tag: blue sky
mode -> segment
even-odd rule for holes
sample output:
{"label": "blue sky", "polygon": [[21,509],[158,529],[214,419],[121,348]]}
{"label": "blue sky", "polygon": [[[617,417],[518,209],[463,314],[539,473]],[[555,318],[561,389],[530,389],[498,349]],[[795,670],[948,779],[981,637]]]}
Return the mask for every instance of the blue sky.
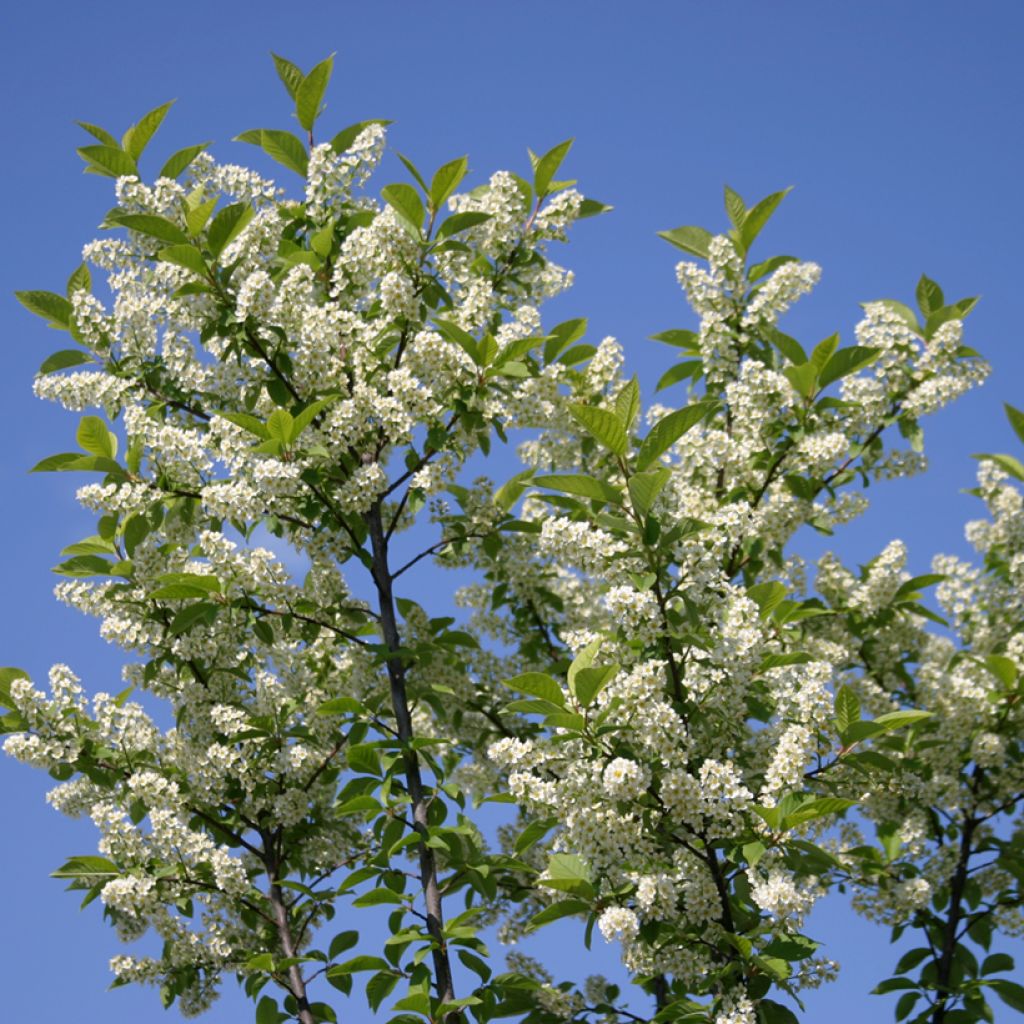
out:
{"label": "blue sky", "polygon": [[[160,154],[210,138],[219,157],[244,162],[253,151],[228,140],[243,129],[287,125],[288,105],[268,58],[271,48],[307,67],[333,50],[338,53],[325,123],[340,126],[371,117],[392,118],[391,144],[428,169],[468,151],[475,181],[502,167],[524,170],[527,146],[541,151],[572,135],[577,141],[564,169],[615,212],[580,226],[559,258],[576,271],[576,287],[547,309],[546,322],[588,315],[593,336],[617,335],[649,395],[673,353],[645,339],[656,331],[692,323],[674,277],[675,253],[654,233],[686,222],[722,229],[721,186],[726,182],[750,200],[789,185],[796,187],[761,242],[764,255],[785,251],[823,264],[823,282],[785,321],[788,331],[811,343],[838,329],[850,342],[860,300],[910,298],[922,270],[954,297],[982,294],[966,338],[994,365],[987,385],[925,424],[931,471],[921,478],[871,488],[872,511],[833,542],[846,560],[867,560],[895,535],[909,542],[912,570],[925,571],[935,551],[966,552],[961,526],[979,510],[960,490],[973,484],[972,451],[1014,450],[1001,402],[1024,406],[1024,351],[1019,336],[1017,251],[1021,230],[1024,6],[1012,0],[967,5],[947,0],[858,0],[841,4],[799,0],[634,0],[629,4],[578,0],[386,0],[290,6],[258,0],[190,5],[36,0],[0,14],[0,74],[8,126],[2,162],[7,227],[0,253],[0,322],[8,368],[0,382],[0,514],[7,546],[0,632],[0,663],[20,665],[42,680],[52,661],[69,662],[92,689],[117,689],[119,653],[99,640],[93,623],[55,603],[50,571],[60,547],[94,531],[65,476],[27,476],[26,469],[47,454],[68,449],[75,419],[32,398],[31,377],[59,340],[11,299],[14,289],[60,289],[113,197],[106,180],[80,175],[78,118],[119,132],[145,111],[174,96],[178,102],[151,148]],[[95,906],[84,911],[47,876],[67,855],[94,850],[92,827],[60,818],[42,802],[51,780],[0,758],[5,817],[0,864],[5,883],[5,1018],[97,1024],[160,1014],[154,994],[130,989],[107,994],[106,962],[118,946]],[[846,971],[843,981],[813,998],[808,1018],[842,1024],[888,1013],[867,990],[894,962],[885,936],[836,906],[815,919]],[[551,933],[537,948],[553,967],[583,964],[564,930]],[[248,1020],[231,982],[209,1021]],[[368,1020],[364,1004],[354,998],[343,1020]],[[610,969],[611,951],[597,951],[593,971]]]}

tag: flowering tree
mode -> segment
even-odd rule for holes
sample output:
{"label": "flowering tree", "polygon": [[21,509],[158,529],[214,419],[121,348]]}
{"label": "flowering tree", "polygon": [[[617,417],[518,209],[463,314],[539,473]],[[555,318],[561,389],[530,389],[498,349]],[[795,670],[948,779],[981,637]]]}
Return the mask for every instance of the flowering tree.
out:
{"label": "flowering tree", "polygon": [[[826,556],[813,582],[791,543],[804,525],[827,533],[864,511],[859,485],[922,468],[920,418],[984,379],[985,365],[960,339],[973,299],[947,304],[935,283],[921,279],[918,314],[895,301],[868,303],[853,347],[832,336],[809,351],[777,327],[780,315],[818,280],[818,266],[783,256],[752,263],[747,254],[785,193],[750,206],[727,189],[728,234],[683,226],[663,237],[708,265],[681,262],[678,277],[701,323],[658,336],[683,354],[661,380],[680,400],[645,411],[613,339],[587,345],[583,319],[542,329],[537,307],[572,281],[546,254],[576,220],[606,209],[556,178],[571,144],[532,158],[530,179],[503,171],[464,193],[465,157],[426,177],[402,157],[411,181],[368,188],[384,149],[386,121],[360,122],[319,143],[316,133],[332,60],[306,73],[275,57],[304,136],[266,128],[240,135],[304,181],[299,199],[247,168],[216,163],[200,145],[175,153],[147,186],[138,163],[169,107],[157,108],[118,138],[88,124],[87,169],[116,179],[117,203],[103,225],[125,234],[89,244],[65,294],[20,292],[20,301],[78,343],[45,360],[35,390],[80,413],[76,451],[50,456],[37,470],[100,473],[77,497],[99,516],[96,534],[64,549],[58,597],[101,619],[102,636],[134,654],[121,693],[87,696],[69,667],[54,666],[47,696],[18,669],[2,670],[6,750],[58,779],[51,803],[98,825],[99,854],[72,857],[56,874],[95,899],[125,941],[155,932],[160,955],[114,957],[115,983],[152,982],[187,1015],[207,1007],[224,972],[237,975],[256,1004],[257,1022],[339,1020],[324,993],[360,989],[391,1021],[644,1020],[604,979],[559,981],[520,953],[496,974],[480,930],[495,924],[503,941],[567,916],[615,942],[657,1021],[794,1021],[789,998],[835,974],[801,924],[816,899],[834,885],[853,886],[857,908],[925,941],[880,989],[906,988],[897,1016],[932,1021],[991,1019],[986,988],[1019,1010],[1024,989],[991,975],[1013,966],[999,951],[979,965],[968,946],[1019,926],[1020,836],[1010,823],[1024,787],[1020,742],[1021,496],[1006,480],[1024,471],[1010,456],[985,457],[980,484],[994,521],[970,528],[986,562],[980,570],[940,558],[934,576],[909,579],[897,542],[857,576]],[[458,595],[463,624],[403,592],[407,570],[428,557],[476,573]],[[524,470],[501,486],[464,479],[467,461],[519,429]],[[330,924],[340,908],[387,920],[382,945]],[[485,800],[515,804],[514,819],[491,835],[469,809]],[[957,636],[922,602],[921,589],[936,583]],[[107,273],[107,301],[93,293],[90,265]]]}

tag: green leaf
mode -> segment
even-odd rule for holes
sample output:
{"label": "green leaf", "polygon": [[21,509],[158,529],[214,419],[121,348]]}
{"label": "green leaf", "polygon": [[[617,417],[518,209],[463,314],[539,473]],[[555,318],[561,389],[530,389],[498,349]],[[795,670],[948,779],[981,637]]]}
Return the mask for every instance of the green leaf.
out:
{"label": "green leaf", "polygon": [[159,250],[158,257],[161,261],[173,264],[184,268],[196,275],[204,278],[210,275],[205,261],[200,251],[191,244],[180,244]]}
{"label": "green leaf", "polygon": [[595,895],[590,868],[585,861],[576,854],[566,853],[556,853],[549,856],[546,873],[538,879],[538,883],[546,887],[568,892],[591,900]]}
{"label": "green leaf", "polygon": [[534,170],[534,188],[538,198],[542,198],[547,195],[551,187],[553,177],[557,172],[573,144],[573,140],[569,139],[557,145],[550,150],[537,160]]}
{"label": "green leaf", "polygon": [[89,880],[96,882],[108,880],[113,878],[120,877],[120,869],[111,861],[103,857],[95,855],[84,855],[70,858],[61,868],[51,873],[50,877]]}
{"label": "green leaf", "polygon": [[153,214],[119,213],[108,216],[108,222],[114,225],[124,227],[168,243],[175,244],[187,243],[188,238],[185,232],[175,224],[166,218]]}
{"label": "green leaf", "polygon": [[340,954],[353,947],[358,943],[359,933],[353,930],[345,930],[335,935],[330,944],[328,951],[328,958],[333,961]]}
{"label": "green leaf", "polygon": [[922,314],[926,320],[945,305],[942,289],[925,275],[922,274],[916,289],[916,297]]}
{"label": "green leaf", "polygon": [[491,219],[493,215],[482,211],[462,211],[451,215],[441,224],[436,233],[437,240],[444,239],[481,224]]}
{"label": "green leaf", "polygon": [[701,402],[677,410],[663,417],[651,430],[640,446],[637,456],[637,467],[641,472],[649,467],[678,440],[711,412],[714,407],[713,403]]}
{"label": "green leaf", "polygon": [[397,183],[383,187],[380,194],[417,238],[421,236],[425,212],[421,199],[414,187],[405,183]]}
{"label": "green leaf", "polygon": [[113,460],[116,456],[118,444],[117,439],[108,429],[103,420],[94,416],[86,416],[81,420],[76,433],[76,440],[83,450],[91,454]]}
{"label": "green leaf", "polygon": [[277,1024],[280,1018],[277,1003],[271,996],[262,996],[257,1005],[255,1015],[255,1024]]}
{"label": "green leaf", "polygon": [[1001,1000],[1013,1009],[1024,1014],[1024,986],[1006,979],[996,979],[985,983],[994,990]]}
{"label": "green leaf", "polygon": [[228,412],[220,414],[222,418],[239,426],[262,439],[268,439],[270,435],[266,425],[258,418],[249,414]]}
{"label": "green leaf", "polygon": [[177,179],[180,174],[189,167],[195,158],[208,147],[209,143],[202,143],[183,148],[175,152],[165,163],[159,173],[158,177]]}
{"label": "green leaf", "polygon": [[354,698],[346,696],[333,698],[323,703],[316,709],[316,713],[322,715],[329,715],[354,714],[361,713],[364,709],[362,704]]}
{"label": "green leaf", "polygon": [[761,999],[758,1004],[759,1024],[799,1024],[799,1020],[793,1012],[786,1006],[770,999]]}
{"label": "green leaf", "polygon": [[319,114],[323,98],[333,70],[334,55],[332,54],[313,68],[303,79],[294,96],[298,121],[305,130],[311,131]]}
{"label": "green leaf", "polygon": [[302,71],[292,62],[272,52],[272,56],[276,70],[290,97],[295,100],[304,77]]}
{"label": "green leaf", "polygon": [[109,458],[84,455],[77,453],[62,453],[45,458],[34,466],[29,472],[80,471],[94,471],[108,473],[122,476],[126,475],[123,467]]}
{"label": "green leaf", "polygon": [[887,713],[877,716],[873,721],[875,725],[883,726],[886,732],[909,726],[933,717],[933,712],[919,710],[906,710]]}
{"label": "green leaf", "polygon": [[294,419],[288,411],[282,408],[277,408],[269,416],[266,426],[269,437],[286,445],[290,443],[294,435]]}
{"label": "green leaf", "polygon": [[540,672],[528,672],[504,681],[504,685],[513,690],[536,697],[560,708],[566,708],[565,696],[561,688],[553,678]]}
{"label": "green leaf", "polygon": [[610,484],[589,476],[568,474],[555,474],[532,479],[532,483],[545,488],[582,497],[618,505],[622,503],[622,493]]}
{"label": "green leaf", "polygon": [[395,988],[401,976],[396,972],[386,972],[382,971],[369,979],[366,988],[366,992],[368,1003],[371,1009],[376,1012],[382,1002]]}
{"label": "green leaf", "polygon": [[380,755],[377,748],[368,744],[351,744],[346,749],[346,761],[352,770],[361,774],[380,775]]}
{"label": "green leaf", "polygon": [[[220,581],[215,576],[195,573],[177,572],[161,574],[156,581],[163,587],[181,587],[190,589],[198,592],[198,596],[205,596],[212,593],[217,593],[221,591]],[[157,597],[159,593],[155,591],[149,596]]]}
{"label": "green leaf", "polygon": [[980,453],[976,453],[971,456],[977,459],[986,459],[993,462],[1016,479],[1024,481],[1024,465],[1019,460],[1012,456],[1003,454]]}
{"label": "green leaf", "polygon": [[746,215],[746,205],[740,196],[732,189],[727,184],[724,188],[724,203],[726,212],[733,227],[738,231],[742,228]]}
{"label": "green leaf", "polygon": [[87,170],[92,173],[97,173],[107,177],[138,176],[139,172],[135,161],[132,157],[117,146],[105,145],[80,147],[76,151],[87,164]]}
{"label": "green leaf", "polygon": [[149,112],[125,132],[120,145],[132,159],[137,161],[147,145],[161,124],[165,116],[175,101],[172,100]]}
{"label": "green leaf", "polygon": [[709,255],[710,244],[713,237],[710,232],[703,228],[695,226],[683,226],[667,231],[658,232],[658,236],[690,254],[706,259]]}
{"label": "green leaf", "polygon": [[292,430],[292,440],[296,440],[322,411],[340,396],[331,395],[310,403],[295,417]]}
{"label": "green leaf", "polygon": [[762,618],[767,618],[780,605],[787,595],[787,589],[783,583],[776,581],[766,581],[749,587],[746,595],[758,605]]}
{"label": "green leaf", "polygon": [[217,213],[210,224],[207,233],[207,246],[214,260],[218,258],[225,248],[231,243],[250,221],[254,215],[252,207],[248,203],[239,202],[228,206]]}
{"label": "green leaf", "polygon": [[840,689],[835,700],[835,712],[837,729],[842,733],[853,723],[860,720],[861,715],[860,700],[849,686],[844,685]]}
{"label": "green leaf", "polygon": [[621,388],[615,399],[615,410],[626,429],[631,430],[640,409],[640,393],[637,377],[635,376]]}
{"label": "green leaf", "polygon": [[533,470],[526,470],[507,481],[495,492],[494,501],[497,506],[508,513],[511,509],[532,483]]}
{"label": "green leaf", "polygon": [[70,324],[72,313],[72,307],[69,300],[60,295],[47,291],[34,290],[36,291],[16,291],[15,295],[18,300],[26,309],[57,327],[66,329]]}
{"label": "green leaf", "polygon": [[12,682],[19,679],[30,679],[28,673],[19,668],[7,666],[8,667],[0,667],[0,707],[5,707],[9,709],[13,709],[13,703],[11,698],[10,687]]}
{"label": "green leaf", "polygon": [[517,838],[514,845],[514,852],[518,856],[530,849],[548,833],[555,826],[555,821],[531,821]]}
{"label": "green leaf", "polygon": [[368,955],[359,955],[347,961],[329,968],[327,974],[335,976],[356,973],[369,970],[383,970],[388,969],[390,965],[386,961],[379,957]]}
{"label": "green leaf", "polygon": [[74,122],[85,130],[102,144],[115,149],[121,148],[116,138],[104,129],[96,125],[81,121]]}
{"label": "green leaf", "polygon": [[834,797],[821,797],[809,801],[803,804],[794,811],[783,815],[782,828],[789,829],[804,823],[821,817],[835,815],[855,805],[856,801],[844,798]]}
{"label": "green leaf", "polygon": [[703,371],[703,363],[698,360],[688,360],[670,367],[658,380],[655,391],[659,392],[688,378],[698,379]]}
{"label": "green leaf", "polygon": [[551,904],[531,917],[526,926],[530,929],[534,929],[556,920],[569,916],[586,913],[591,910],[591,904],[578,899],[568,899]]}
{"label": "green leaf", "polygon": [[81,263],[72,273],[69,277],[66,287],[66,294],[69,300],[75,292],[80,290],[89,291],[91,288],[91,274],[87,264]]}
{"label": "green leaf", "polygon": [[1012,428],[1019,439],[1024,443],[1024,413],[1007,403],[1004,403],[1004,409]]}
{"label": "green leaf", "polygon": [[984,660],[986,666],[1000,681],[1008,689],[1014,688],[1017,681],[1017,670],[1015,662],[1011,659],[1001,655],[987,655]]}
{"label": "green leaf", "polygon": [[308,155],[305,147],[301,140],[293,134],[283,130],[261,129],[260,134],[260,144],[262,149],[273,159],[287,168],[292,170],[305,178],[308,168]]}
{"label": "green leaf", "polygon": [[185,607],[176,614],[169,627],[169,634],[173,636],[187,632],[200,622],[209,625],[215,620],[219,609],[217,605],[201,601]]}
{"label": "green leaf", "polygon": [[588,197],[585,197],[581,202],[578,214],[578,219],[583,219],[595,216],[611,211],[614,207]]}
{"label": "green leaf", "polygon": [[[792,186],[779,192],[774,193],[761,200],[750,209],[745,218],[740,233],[740,239],[743,247],[749,249],[752,244],[780,204],[790,191]],[[788,257],[781,257],[788,261]]]}
{"label": "green leaf", "polygon": [[436,171],[432,179],[429,191],[431,208],[436,211],[441,209],[467,173],[468,167],[468,158],[464,156],[445,164]]}
{"label": "green leaf", "polygon": [[545,342],[543,353],[545,363],[550,364],[570,345],[584,336],[589,322],[584,318],[579,318],[560,323],[551,329],[549,339]]}
{"label": "green leaf", "polygon": [[790,382],[797,393],[805,399],[811,399],[817,390],[818,368],[811,360],[798,366],[789,366],[783,369],[783,373]]}
{"label": "green leaf", "polygon": [[352,903],[353,908],[387,905],[398,905],[404,903],[406,899],[403,895],[385,887],[381,887],[369,891],[356,898]]}
{"label": "green leaf", "polygon": [[617,664],[594,666],[581,669],[575,676],[573,689],[577,700],[581,707],[585,708],[590,706],[604,688],[615,676],[620,668]]}
{"label": "green leaf", "polygon": [[1016,965],[1013,957],[1005,953],[999,952],[987,956],[983,962],[980,971],[981,975],[987,975],[993,973],[1004,971],[1012,971]]}
{"label": "green leaf", "polygon": [[880,353],[880,349],[858,346],[853,346],[838,350],[830,357],[821,370],[818,379],[818,388],[823,388],[835,381],[859,371],[874,362]]}
{"label": "green leaf", "polygon": [[628,479],[628,487],[633,507],[640,516],[646,517],[655,500],[672,475],[669,467],[660,467],[658,469],[633,475]]}
{"label": "green leaf", "polygon": [[371,119],[353,124],[336,134],[330,143],[333,150],[339,155],[347,151],[365,129],[371,125],[376,124],[387,126],[391,124],[391,120],[379,119]]}
{"label": "green leaf", "polygon": [[924,588],[937,584],[945,580],[946,576],[942,574],[924,574],[905,581],[898,589],[892,598],[894,602],[904,599]]}
{"label": "green leaf", "polygon": [[575,420],[603,446],[616,455],[621,456],[625,454],[628,444],[626,431],[618,417],[610,411],[580,404],[571,404],[568,409]]}

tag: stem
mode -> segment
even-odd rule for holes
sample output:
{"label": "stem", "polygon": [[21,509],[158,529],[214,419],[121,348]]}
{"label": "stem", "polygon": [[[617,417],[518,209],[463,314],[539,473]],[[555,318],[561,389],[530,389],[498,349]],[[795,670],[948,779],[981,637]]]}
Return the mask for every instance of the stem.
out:
{"label": "stem", "polygon": [[[428,836],[428,802],[425,796],[418,756],[408,743],[414,737],[408,701],[405,667],[400,656],[390,656],[386,663],[390,685],[391,701],[397,724],[398,736],[404,745],[403,760],[406,785],[412,805],[413,827],[420,837],[419,850],[420,881],[425,903],[427,929],[434,942],[432,954],[436,992],[443,1003],[455,999],[451,968],[445,939],[442,901],[434,852],[426,843]],[[388,566],[388,548],[384,530],[381,503],[378,498],[367,517],[372,549],[372,573],[377,590],[383,639],[389,651],[397,651],[401,645],[392,590],[393,577]]]}
{"label": "stem", "polygon": [[[293,938],[287,909],[280,886],[272,876],[268,894],[283,952],[288,959],[295,957],[297,948]],[[316,1024],[307,996],[305,982],[298,964],[294,964],[288,968],[289,989],[298,1004],[298,1018],[301,1024]]]}
{"label": "stem", "polygon": [[950,905],[944,928],[941,952],[937,960],[937,975],[936,984],[939,994],[931,1020],[933,1024],[942,1024],[946,1019],[950,1001],[949,983],[952,972],[954,955],[957,945],[957,932],[962,914],[962,906],[972,848],[973,835],[978,823],[974,817],[965,817],[961,837],[959,855],[950,886]]}

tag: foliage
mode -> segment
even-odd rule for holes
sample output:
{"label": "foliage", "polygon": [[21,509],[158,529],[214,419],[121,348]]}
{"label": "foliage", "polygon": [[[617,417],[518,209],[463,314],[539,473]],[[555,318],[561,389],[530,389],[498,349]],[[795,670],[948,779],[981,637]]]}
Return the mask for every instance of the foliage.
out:
{"label": "foliage", "polygon": [[[657,335],[683,356],[660,380],[678,406],[647,408],[614,340],[587,344],[585,319],[542,328],[538,306],[572,282],[547,253],[576,220],[608,209],[558,178],[570,141],[532,158],[529,176],[500,172],[467,192],[465,156],[426,176],[401,156],[408,178],[370,192],[389,122],[365,120],[316,143],[333,58],[307,72],[274,57],[303,134],[261,127],[238,136],[302,179],[298,199],[255,171],[214,161],[201,144],[172,155],[149,186],[138,165],[170,105],[147,114],[120,139],[90,124],[85,170],[115,178],[117,202],[64,293],[21,291],[19,300],[76,344],[45,359],[35,391],[81,413],[73,450],[46,458],[35,470],[100,474],[77,495],[98,517],[97,532],[62,551],[60,599],[101,619],[101,634],[134,655],[122,693],[87,696],[69,667],[54,666],[47,696],[15,668],[0,676],[7,752],[54,775],[58,810],[90,816],[100,830],[99,853],[71,857],[55,874],[101,905],[123,940],[155,931],[161,955],[114,957],[116,984],[151,982],[187,1015],[206,1008],[225,972],[240,977],[259,1022],[338,1020],[328,997],[360,991],[391,1022],[640,1020],[632,998],[599,978],[560,981],[519,953],[498,971],[480,933],[496,923],[503,941],[569,916],[621,946],[624,962],[656,1021],[792,1022],[800,991],[835,975],[803,923],[815,900],[834,887],[852,888],[856,909],[922,941],[876,991],[903,990],[896,1018],[935,1021],[992,1020],[989,994],[1020,1010],[1024,997],[1006,953],[974,954],[1020,924],[1022,589],[1022,465],[1010,455],[981,456],[978,491],[992,518],[969,527],[984,564],[937,558],[934,574],[910,579],[897,541],[856,574],[828,554],[811,575],[793,546],[805,526],[828,534],[863,511],[867,483],[923,469],[921,418],[983,380],[987,367],[961,339],[973,298],[947,303],[937,284],[922,277],[915,311],[894,299],[867,303],[852,346],[833,335],[808,348],[778,328],[779,317],[818,281],[819,267],[784,255],[751,262],[749,253],[786,192],[751,205],[726,188],[727,234],[687,225],[661,234],[690,257],[677,270],[699,326]],[[462,623],[400,593],[406,572],[429,557],[476,573],[458,596]],[[463,480],[470,459],[520,430],[522,471],[501,486]],[[487,836],[471,808],[486,800],[512,806],[515,822]],[[334,920],[344,908],[346,924],[386,917],[388,937],[380,948]],[[95,294],[90,266],[107,273],[108,301]],[[400,560],[395,541],[404,532],[418,553]],[[933,585],[948,623],[922,596]]]}

